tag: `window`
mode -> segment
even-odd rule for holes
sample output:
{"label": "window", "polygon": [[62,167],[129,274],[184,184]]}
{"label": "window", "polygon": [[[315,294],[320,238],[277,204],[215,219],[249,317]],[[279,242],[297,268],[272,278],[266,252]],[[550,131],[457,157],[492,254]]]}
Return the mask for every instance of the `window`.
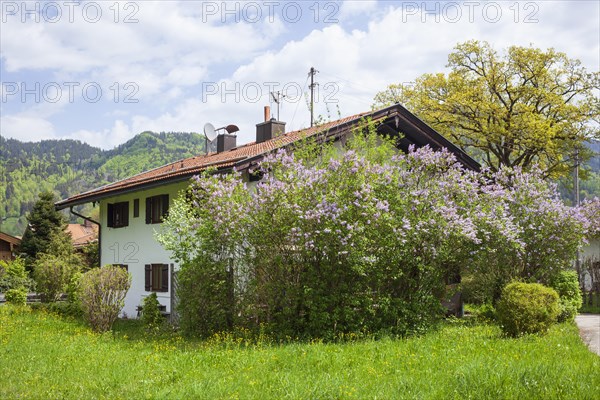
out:
{"label": "window", "polygon": [[107,226],[110,227],[116,228],[128,226],[128,222],[129,214],[128,208],[129,202],[118,202],[120,203],[108,204],[107,221]]}
{"label": "window", "polygon": [[150,224],[161,223],[163,219],[166,215],[168,211],[169,203],[169,195],[159,195],[155,196],[146,198],[146,224]]}
{"label": "window", "polygon": [[168,292],[169,270],[169,264],[145,264],[145,290],[155,292]]}
{"label": "window", "polygon": [[134,199],[133,208],[133,217],[135,218],[139,217],[139,199]]}
{"label": "window", "polygon": [[127,273],[128,271],[128,265],[124,264],[111,264],[114,266],[123,268]]}

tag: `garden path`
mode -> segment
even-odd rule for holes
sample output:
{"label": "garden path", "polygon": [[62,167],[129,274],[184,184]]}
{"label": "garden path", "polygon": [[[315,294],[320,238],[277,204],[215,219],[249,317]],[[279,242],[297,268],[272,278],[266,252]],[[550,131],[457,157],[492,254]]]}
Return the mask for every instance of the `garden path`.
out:
{"label": "garden path", "polygon": [[580,314],[576,316],[576,323],[579,328],[582,339],[588,346],[592,352],[600,355],[600,314]]}

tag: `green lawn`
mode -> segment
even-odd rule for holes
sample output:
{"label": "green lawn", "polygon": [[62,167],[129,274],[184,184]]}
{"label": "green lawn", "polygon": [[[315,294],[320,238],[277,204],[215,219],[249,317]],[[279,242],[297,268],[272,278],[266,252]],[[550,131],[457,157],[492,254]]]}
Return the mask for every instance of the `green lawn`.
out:
{"label": "green lawn", "polygon": [[423,337],[400,340],[361,341],[343,344],[326,344],[248,345],[230,340],[214,340],[196,343],[175,337],[159,340],[131,339],[131,326],[120,324],[115,334],[96,335],[79,323],[42,312],[16,312],[10,306],[0,306],[0,399],[94,399],[133,399],[156,398],[179,399],[285,399],[397,399],[401,398],[480,399],[594,399],[600,392],[600,357],[589,352],[579,338],[575,325],[558,325],[543,337],[534,336],[518,339],[502,339],[498,327],[450,325]]}

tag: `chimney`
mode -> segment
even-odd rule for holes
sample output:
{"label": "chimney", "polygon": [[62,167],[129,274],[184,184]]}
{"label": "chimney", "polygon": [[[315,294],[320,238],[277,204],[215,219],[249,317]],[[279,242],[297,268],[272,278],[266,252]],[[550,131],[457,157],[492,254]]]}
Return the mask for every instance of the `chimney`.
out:
{"label": "chimney", "polygon": [[217,153],[219,153],[227,151],[232,149],[236,147],[236,142],[237,136],[232,134],[226,133],[224,134],[219,134],[216,139],[217,141]]}
{"label": "chimney", "polygon": [[256,143],[261,143],[272,139],[285,133],[285,122],[278,121],[274,118],[270,118],[270,107],[265,105],[264,112],[265,122],[260,123],[256,125]]}

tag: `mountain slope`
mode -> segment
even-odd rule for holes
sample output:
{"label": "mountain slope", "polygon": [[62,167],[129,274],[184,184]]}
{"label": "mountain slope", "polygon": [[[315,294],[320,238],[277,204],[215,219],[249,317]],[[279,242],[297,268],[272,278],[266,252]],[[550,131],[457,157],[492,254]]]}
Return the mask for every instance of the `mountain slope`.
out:
{"label": "mountain slope", "polygon": [[48,190],[55,192],[57,197],[64,198],[135,174],[170,162],[204,153],[204,137],[195,133],[164,133],[143,132],[114,149],[105,151],[74,140],[45,140],[40,142],[26,143],[13,139],[0,138],[0,230],[13,235],[21,235],[26,225],[25,215],[32,207],[41,191]]}

